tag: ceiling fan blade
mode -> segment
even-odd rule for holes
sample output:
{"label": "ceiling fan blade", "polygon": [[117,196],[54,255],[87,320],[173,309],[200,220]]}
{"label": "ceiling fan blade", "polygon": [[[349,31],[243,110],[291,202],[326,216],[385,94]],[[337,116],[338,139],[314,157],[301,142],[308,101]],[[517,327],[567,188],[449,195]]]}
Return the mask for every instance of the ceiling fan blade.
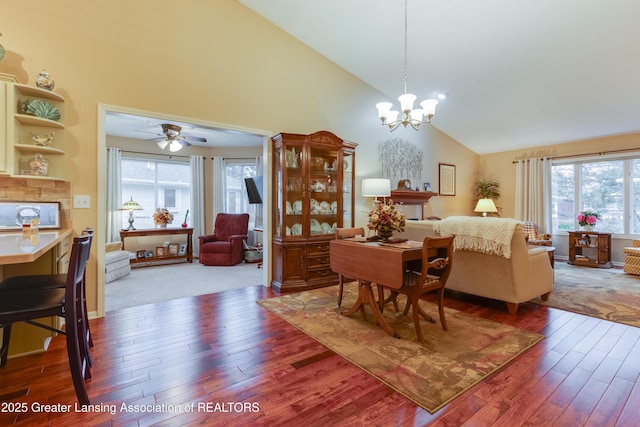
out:
{"label": "ceiling fan blade", "polygon": [[181,135],[181,138],[185,140],[189,140],[194,142],[198,142],[205,143],[207,142],[206,138],[196,137],[195,136]]}

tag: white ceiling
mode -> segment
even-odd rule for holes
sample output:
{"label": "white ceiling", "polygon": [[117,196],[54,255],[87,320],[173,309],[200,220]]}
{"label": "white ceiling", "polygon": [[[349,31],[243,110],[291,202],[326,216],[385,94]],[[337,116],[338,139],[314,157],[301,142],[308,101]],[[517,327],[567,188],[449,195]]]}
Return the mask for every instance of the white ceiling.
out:
{"label": "white ceiling", "polygon": [[[482,154],[640,131],[640,0],[440,0],[409,0],[408,45],[408,91],[416,94],[419,100],[442,91],[450,97],[438,105],[433,125],[476,152]],[[395,104],[402,91],[404,1],[398,0],[238,0],[245,5],[381,92]],[[373,104],[371,114],[377,114]]]}
{"label": "white ceiling", "polygon": [[187,139],[190,144],[195,146],[216,147],[254,147],[263,145],[264,136],[235,130],[225,129],[166,118],[150,117],[139,115],[111,112],[106,112],[105,131],[107,135],[138,139],[150,140],[150,143],[164,139],[162,133],[162,123],[169,123],[182,127],[181,135],[205,138],[206,142],[198,142]]}

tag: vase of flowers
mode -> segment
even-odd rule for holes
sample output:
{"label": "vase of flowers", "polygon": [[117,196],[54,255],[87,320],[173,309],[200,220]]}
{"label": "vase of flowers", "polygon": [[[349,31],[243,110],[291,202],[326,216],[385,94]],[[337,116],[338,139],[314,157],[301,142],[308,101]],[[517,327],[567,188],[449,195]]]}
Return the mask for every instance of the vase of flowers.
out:
{"label": "vase of flowers", "polygon": [[157,208],[156,212],[153,215],[154,222],[158,228],[166,228],[168,223],[169,225],[173,220],[173,214],[169,212],[166,208]]}
{"label": "vase of flowers", "polygon": [[597,221],[600,217],[600,214],[594,211],[586,210],[580,212],[576,217],[578,224],[586,230],[591,230],[596,226]]}
{"label": "vase of flowers", "polygon": [[388,200],[388,202],[379,203],[368,213],[369,220],[368,225],[368,229],[376,231],[378,235],[382,240],[386,240],[390,239],[394,231],[403,231],[406,223],[406,216],[393,204],[392,200]]}

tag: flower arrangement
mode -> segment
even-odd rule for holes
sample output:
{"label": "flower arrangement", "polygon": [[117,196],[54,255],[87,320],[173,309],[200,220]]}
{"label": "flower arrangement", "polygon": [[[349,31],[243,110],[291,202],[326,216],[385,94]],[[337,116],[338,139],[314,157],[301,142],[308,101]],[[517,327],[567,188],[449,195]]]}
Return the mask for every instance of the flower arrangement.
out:
{"label": "flower arrangement", "polygon": [[599,218],[600,218],[600,214],[594,211],[585,210],[579,213],[576,218],[580,226],[594,226]]}
{"label": "flower arrangement", "polygon": [[397,209],[392,200],[388,200],[390,201],[377,204],[374,209],[371,210],[368,215],[369,218],[368,229],[377,231],[381,235],[385,235],[389,236],[393,231],[404,231],[404,227],[406,223],[406,217],[402,212]]}
{"label": "flower arrangement", "polygon": [[165,225],[170,224],[173,220],[173,214],[169,212],[166,208],[157,208],[155,213],[153,215],[154,223],[157,225]]}

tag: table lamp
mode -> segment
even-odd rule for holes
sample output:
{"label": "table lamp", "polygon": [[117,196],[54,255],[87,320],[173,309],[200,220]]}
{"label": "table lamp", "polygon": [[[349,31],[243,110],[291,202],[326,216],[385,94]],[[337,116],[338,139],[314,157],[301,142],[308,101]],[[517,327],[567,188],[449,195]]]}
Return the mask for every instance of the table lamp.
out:
{"label": "table lamp", "polygon": [[474,210],[474,212],[482,212],[484,218],[487,216],[487,212],[498,212],[493,200],[489,198],[482,198],[480,199],[479,199],[476,206]]}
{"label": "table lamp", "polygon": [[362,179],[362,197],[375,197],[375,203],[379,202],[378,201],[378,197],[389,197],[391,194],[390,180],[381,178],[372,178],[368,179]]}
{"label": "table lamp", "polygon": [[126,201],[119,210],[128,210],[129,212],[129,216],[128,220],[129,226],[126,231],[136,230],[134,226],[133,225],[134,220],[133,211],[136,210],[142,210],[143,208],[137,202],[132,200],[132,196],[130,200],[131,201]]}

